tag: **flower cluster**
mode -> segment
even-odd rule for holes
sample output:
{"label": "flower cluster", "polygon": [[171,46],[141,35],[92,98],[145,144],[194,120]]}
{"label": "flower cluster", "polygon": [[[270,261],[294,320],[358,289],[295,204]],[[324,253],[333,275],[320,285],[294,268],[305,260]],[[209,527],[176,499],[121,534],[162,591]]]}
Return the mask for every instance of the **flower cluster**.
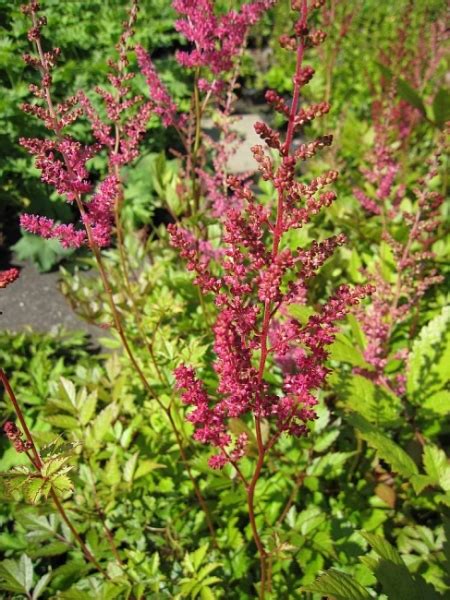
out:
{"label": "flower cluster", "polygon": [[[227,183],[242,203],[242,208],[229,208],[224,217],[223,254],[215,263],[200,253],[188,234],[174,225],[169,226],[172,242],[187,261],[187,268],[196,273],[195,281],[204,293],[212,292],[219,312],[214,327],[215,370],[219,380],[214,401],[191,367],[182,365],[175,372],[178,388],[183,389],[182,401],[194,408],[187,417],[195,426],[195,438],[216,448],[218,452],[209,461],[215,469],[229,462],[234,464],[245,451],[246,439],[233,439],[227,420],[253,415],[258,433],[262,418],[272,422],[274,431],[264,449],[269,449],[283,432],[298,436],[307,433],[307,423],[315,418],[316,399],[313,392],[323,386],[328,371],[325,365],[328,345],[333,342],[336,332],[336,323],[372,289],[370,285],[353,288],[343,285],[304,324],[288,314],[287,308],[302,295],[308,282],[337,247],[346,241],[341,235],[313,243],[309,248],[292,250],[284,245],[284,234],[307,223],[317,212],[334,201],[335,193],[323,189],[336,180],[337,172],[330,171],[307,182],[297,180],[296,165],[332,142],[330,137],[321,138],[297,151],[293,148],[294,135],[307,123],[326,112],[330,107],[323,103],[303,108],[299,107],[300,89],[310,78],[302,66],[304,49],[320,42],[324,36],[307,28],[308,3],[303,0],[293,3],[299,14],[293,37],[283,41],[283,46],[296,52],[297,58],[293,99],[289,109],[275,92],[268,93],[268,102],[288,118],[284,137],[263,123],[255,127],[262,140],[279,155],[277,160],[267,154],[262,144],[253,147],[253,154],[264,179],[272,183],[278,197],[276,209],[270,209],[260,204],[249,186],[231,177]],[[277,389],[265,377],[273,366],[273,357],[293,356],[294,363],[288,373],[284,372]],[[272,333],[276,322],[276,337]]]}
{"label": "flower cluster", "polygon": [[425,113],[400,97],[402,81],[399,79],[405,72],[408,76],[407,84],[419,92],[423,91],[445,55],[447,32],[443,21],[439,19],[430,23],[421,33],[417,44],[409,45],[408,34],[411,11],[406,9],[403,21],[388,52],[382,52],[379,59],[385,68],[380,79],[378,96],[372,104],[371,117],[375,135],[373,152],[367,157],[368,164],[361,172],[367,184],[365,189],[358,187],[353,190],[355,196],[367,213],[380,216],[385,220],[394,218],[398,213],[398,208],[405,194],[405,186],[397,181],[408,143],[417,124],[423,120]]}
{"label": "flower cluster", "polygon": [[154,113],[160,116],[165,127],[172,126],[182,127],[184,121],[183,116],[178,115],[179,110],[163,83],[162,83],[150,57],[142,46],[137,45],[135,49],[139,67],[146,80],[148,86],[150,97],[154,104]]}
{"label": "flower cluster", "polygon": [[[258,0],[243,5],[239,12],[232,10],[220,16],[215,15],[213,3],[209,0],[173,0],[173,7],[183,18],[176,20],[176,29],[195,47],[190,51],[179,51],[176,56],[182,67],[195,68],[194,88],[191,111],[187,114],[182,114],[159,77],[151,58],[142,46],[136,45],[136,54],[139,67],[147,82],[150,98],[154,105],[153,112],[159,115],[164,125],[175,127],[186,154],[176,153],[181,163],[179,194],[186,201],[188,214],[190,210],[189,204],[193,203],[198,211],[200,197],[205,198],[213,217],[221,216],[229,206],[239,206],[239,200],[227,184],[227,164],[230,157],[235,151],[237,136],[231,126],[237,118],[231,116],[236,97],[233,91],[238,87],[239,61],[243,51],[248,31],[274,3],[274,0]],[[200,124],[203,120],[208,109],[214,116],[214,125],[220,134],[219,141],[208,135]],[[208,156],[212,156],[213,170],[208,167]]]}
{"label": "flower cluster", "polygon": [[257,22],[263,13],[274,4],[274,0],[256,0],[244,5],[239,12],[232,10],[221,16],[215,16],[212,0],[173,0],[173,8],[184,17],[176,21],[175,28],[195,47],[190,51],[177,51],[177,60],[184,67],[191,68],[208,67],[215,76],[231,69],[234,57],[240,52],[249,27]]}
{"label": "flower cluster", "polygon": [[18,269],[16,268],[12,268],[2,271],[0,271],[0,289],[5,288],[16,280],[18,279],[20,273]]}
{"label": "flower cluster", "polygon": [[33,447],[30,441],[24,441],[22,432],[18,429],[14,423],[8,420],[3,426],[3,430],[6,435],[13,445],[17,452],[21,453],[29,450]]}
{"label": "flower cluster", "polygon": [[[45,23],[45,18],[38,15],[40,5],[34,0],[23,7],[24,13],[29,15],[32,21],[29,37],[35,47],[36,55],[24,55],[25,62],[38,70],[41,76],[40,85],[31,85],[30,90],[41,103],[23,105],[24,111],[40,119],[53,135],[53,139],[23,138],[19,142],[31,154],[35,156],[36,166],[41,172],[42,181],[52,186],[69,203],[76,205],[83,228],[79,228],[72,224],[58,224],[46,217],[27,214],[21,216],[21,226],[26,230],[47,239],[52,238],[58,239],[64,247],[76,248],[85,244],[101,247],[109,245],[112,231],[114,207],[121,197],[119,167],[133,160],[138,155],[138,146],[153,108],[153,102],[142,102],[141,97],[132,95],[128,81],[134,76],[127,72],[129,43],[137,13],[137,2],[133,1],[124,30],[117,46],[118,60],[109,62],[110,72],[108,76],[113,92],[97,87],[97,91],[103,99],[109,123],[104,122],[96,112],[87,96],[82,91],[59,104],[54,104],[51,96],[52,72],[61,51],[57,48],[44,53],[41,38],[41,30]],[[87,162],[103,149],[107,151],[109,162],[109,173],[96,189],[90,179]],[[84,145],[71,137],[65,130],[83,115],[89,119],[95,140],[94,144]]]}
{"label": "flower cluster", "polygon": [[404,376],[401,372],[388,377],[385,370],[389,360],[396,359],[403,365],[408,356],[408,347],[398,350],[393,357],[389,355],[390,341],[395,327],[405,322],[417,309],[421,298],[430,287],[442,281],[442,277],[433,265],[432,245],[436,240],[436,233],[441,222],[440,209],[443,199],[442,195],[429,189],[431,180],[438,174],[439,158],[444,140],[442,139],[437,152],[429,161],[427,174],[418,180],[413,193],[416,197],[415,212],[400,210],[401,220],[407,227],[407,234],[400,242],[386,229],[382,233],[383,240],[390,247],[396,268],[395,281],[387,280],[379,264],[376,271],[370,275],[376,288],[371,304],[363,311],[359,311],[359,318],[368,343],[364,353],[366,362],[372,366],[372,371],[358,370],[380,385],[386,385],[400,395],[404,393]]}

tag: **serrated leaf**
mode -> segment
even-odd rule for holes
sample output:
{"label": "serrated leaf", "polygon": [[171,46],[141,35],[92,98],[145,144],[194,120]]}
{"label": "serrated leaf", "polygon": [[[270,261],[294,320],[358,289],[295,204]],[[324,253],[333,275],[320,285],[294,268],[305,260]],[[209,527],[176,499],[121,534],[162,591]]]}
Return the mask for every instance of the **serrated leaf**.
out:
{"label": "serrated leaf", "polygon": [[316,453],[321,453],[328,449],[338,437],[340,432],[338,429],[331,429],[328,431],[326,431],[318,436],[314,443],[314,449]]}
{"label": "serrated leaf", "polygon": [[57,556],[67,552],[70,547],[68,543],[60,541],[56,541],[47,543],[30,552],[31,558],[50,557]]}
{"label": "serrated leaf", "polygon": [[33,567],[31,559],[25,554],[21,556],[20,561],[17,561],[10,559],[3,560],[0,564],[0,589],[16,593],[28,594],[31,589],[33,581]]}
{"label": "serrated leaf", "polygon": [[[200,591],[200,596],[201,600],[215,600],[215,596],[212,590],[208,587],[203,587]],[[212,580],[215,578],[211,578]]]}
{"label": "serrated leaf", "polygon": [[328,478],[337,477],[341,471],[345,463],[353,454],[353,452],[335,452],[333,453],[328,453],[322,456],[315,458],[309,466],[308,464],[307,471],[308,475],[313,475],[317,477],[321,477]]}
{"label": "serrated leaf", "polygon": [[46,416],[46,421],[55,426],[62,429],[70,431],[78,429],[81,423],[74,417],[67,415],[60,414],[58,415],[50,415]]}
{"label": "serrated leaf", "polygon": [[377,562],[374,572],[377,579],[381,584],[384,592],[390,600],[438,600],[443,597],[436,593],[432,586],[427,583],[420,575],[412,575],[404,563],[398,564],[386,559],[382,559]]}
{"label": "serrated leaf", "polygon": [[151,460],[142,460],[139,464],[134,474],[134,478],[135,480],[146,475],[152,471],[158,469],[165,468],[165,465]]}
{"label": "serrated leaf", "polygon": [[74,449],[80,446],[80,442],[62,442],[60,436],[50,443],[41,448],[40,452],[41,458],[46,459],[48,456],[59,455],[73,454]]}
{"label": "serrated leaf", "polygon": [[99,413],[94,421],[92,425],[92,434],[96,441],[102,441],[110,429],[113,421],[117,416],[118,408],[116,404],[110,404]]}
{"label": "serrated leaf", "polygon": [[50,494],[51,486],[50,481],[44,479],[38,478],[30,478],[24,483],[23,488],[23,492],[25,497],[28,502],[35,504],[40,500],[41,496],[47,499],[49,492]]}
{"label": "serrated leaf", "polygon": [[436,446],[432,445],[426,445],[424,451],[423,460],[426,473],[434,485],[439,485],[445,492],[450,491],[450,465],[447,457],[444,451]]}
{"label": "serrated leaf", "polygon": [[73,407],[76,407],[76,390],[75,386],[72,381],[69,380],[64,377],[60,377],[60,388],[64,396],[69,402]]}
{"label": "serrated leaf", "polygon": [[209,563],[203,567],[199,570],[196,577],[197,577],[198,581],[202,581],[204,584],[203,580],[213,571],[217,569],[221,566],[220,563]]}
{"label": "serrated leaf", "polygon": [[66,456],[62,455],[63,456],[54,456],[44,462],[43,466],[41,468],[41,472],[42,476],[46,477],[50,477],[58,471],[66,464],[69,459],[70,461],[70,456]]}
{"label": "serrated leaf", "polygon": [[357,346],[348,338],[342,334],[337,334],[334,342],[328,348],[331,359],[341,362],[345,362],[357,367],[370,368]]}
{"label": "serrated leaf", "polygon": [[428,397],[422,402],[418,408],[420,412],[428,411],[437,415],[442,416],[446,416],[450,415],[450,391],[446,390],[441,390],[432,395]]}
{"label": "serrated leaf", "polygon": [[398,421],[402,406],[399,398],[388,390],[380,386],[375,386],[373,382],[361,375],[351,375],[345,383],[343,387],[341,395],[347,408],[360,414],[371,423],[378,426],[390,426],[395,425]]}
{"label": "serrated leaf", "polygon": [[97,392],[95,391],[89,394],[88,394],[79,409],[79,416],[81,425],[87,425],[95,413],[97,402]]}
{"label": "serrated leaf", "polygon": [[73,254],[73,249],[66,249],[62,247],[58,240],[54,239],[44,239],[36,235],[29,234],[23,230],[21,236],[18,242],[11,247],[14,251],[18,260],[24,260],[31,259],[41,272],[45,272],[49,271],[64,258]]}
{"label": "serrated leaf", "polygon": [[121,479],[121,475],[117,459],[116,452],[114,451],[109,460],[105,468],[104,475],[105,481],[111,485],[116,485],[120,483]]}
{"label": "serrated leaf", "polygon": [[193,564],[195,571],[197,571],[201,565],[206,555],[209,545],[207,544],[203,544],[202,546],[198,548],[195,552],[191,553],[190,554]]}
{"label": "serrated leaf", "polygon": [[360,415],[354,413],[348,416],[349,421],[359,432],[362,438],[373,448],[377,451],[378,456],[391,465],[393,471],[398,473],[408,478],[418,474],[417,466],[410,456],[397,444],[368,422]]}
{"label": "serrated leaf", "polygon": [[333,597],[337,600],[370,600],[370,595],[351,575],[332,569],[322,574],[314,583],[302,587],[301,591],[320,594]]}
{"label": "serrated leaf", "polygon": [[411,483],[413,486],[414,490],[416,494],[420,494],[426,487],[434,485],[433,484],[433,482],[431,478],[427,476],[418,474],[420,475],[415,475],[411,477]]}
{"label": "serrated leaf", "polygon": [[59,494],[64,494],[69,491],[73,491],[73,483],[69,477],[65,474],[62,473],[55,477],[51,479],[51,484],[52,488]]}
{"label": "serrated leaf", "polygon": [[136,452],[129,458],[125,464],[123,474],[124,481],[128,483],[132,483],[134,475],[139,454],[139,452]]}
{"label": "serrated leaf", "polygon": [[443,309],[441,313],[428,323],[420,332],[414,343],[408,360],[407,373],[407,391],[410,399],[419,405],[425,393],[428,397],[432,391],[438,391],[448,379],[450,359],[450,305]]}
{"label": "serrated leaf", "polygon": [[405,565],[400,555],[396,549],[384,538],[378,535],[372,533],[366,532],[361,532],[361,534],[367,541],[376,553],[382,558],[395,564],[400,565]]}

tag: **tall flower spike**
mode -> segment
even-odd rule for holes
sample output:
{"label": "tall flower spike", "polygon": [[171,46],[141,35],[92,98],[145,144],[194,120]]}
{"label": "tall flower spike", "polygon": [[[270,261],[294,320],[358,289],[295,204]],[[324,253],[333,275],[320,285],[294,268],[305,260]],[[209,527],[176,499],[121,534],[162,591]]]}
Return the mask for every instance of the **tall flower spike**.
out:
{"label": "tall flower spike", "polygon": [[[88,243],[101,248],[110,244],[114,206],[121,194],[119,172],[119,167],[133,160],[138,155],[138,145],[143,135],[153,107],[153,102],[142,102],[140,96],[134,96],[131,92],[129,83],[133,75],[127,71],[129,42],[137,14],[137,0],[132,1],[128,19],[124,24],[123,32],[116,47],[118,57],[116,61],[109,61],[110,71],[108,77],[113,93],[98,87],[97,92],[103,97],[109,122],[104,122],[96,112],[83,91],[59,104],[53,103],[51,90],[53,70],[60,52],[58,48],[44,52],[41,40],[41,31],[45,24],[45,17],[39,16],[39,3],[32,0],[21,9],[32,19],[32,25],[28,37],[35,47],[36,55],[25,55],[25,61],[40,72],[40,86],[30,85],[30,90],[41,104],[24,104],[23,109],[39,118],[53,135],[53,139],[24,138],[20,140],[21,145],[34,156],[43,181],[52,186],[67,202],[76,204],[83,229],[72,224],[64,225],[42,216],[26,214],[21,216],[20,223],[25,230],[47,239],[54,238],[59,240],[63,246],[77,248]],[[91,121],[95,144],[86,146],[72,138],[67,132],[67,127],[84,114]],[[109,157],[109,173],[96,189],[91,181],[87,162],[104,148]]]}
{"label": "tall flower spike", "polygon": [[[187,268],[197,273],[196,282],[204,293],[213,292],[219,312],[214,328],[215,370],[219,380],[214,401],[191,367],[183,365],[176,370],[177,387],[183,389],[183,401],[194,408],[187,418],[195,424],[195,439],[215,447],[216,453],[210,460],[210,467],[219,468],[229,462],[235,464],[244,453],[246,441],[233,436],[228,426],[229,418],[253,416],[260,456],[264,456],[282,433],[305,435],[310,421],[316,417],[314,391],[323,386],[326,376],[327,345],[333,342],[337,329],[335,323],[372,290],[371,286],[360,286],[353,289],[343,285],[305,325],[289,316],[287,309],[304,291],[308,282],[323,263],[344,240],[342,235],[319,243],[314,242],[310,248],[291,250],[284,245],[284,234],[307,223],[317,212],[334,201],[335,193],[324,189],[336,180],[337,172],[331,171],[308,182],[297,182],[296,162],[305,160],[331,143],[331,136],[322,137],[309,144],[293,148],[294,136],[299,129],[328,110],[330,106],[324,103],[299,108],[300,90],[311,78],[311,71],[302,66],[305,48],[319,43],[325,36],[320,32],[309,31],[307,27],[307,0],[293,3],[299,15],[295,25],[295,34],[285,46],[296,53],[297,61],[292,102],[289,109],[271,93],[268,98],[269,104],[279,106],[288,122],[284,136],[261,123],[255,128],[264,141],[279,156],[276,162],[260,144],[252,149],[264,179],[271,182],[277,194],[277,205],[271,210],[259,204],[251,191],[233,177],[228,182],[242,201],[242,209],[231,208],[224,217],[223,253],[215,262],[202,255],[189,236],[174,225],[169,226],[172,242],[188,261]],[[282,374],[282,383],[276,388],[264,376],[273,366],[273,357],[289,355],[294,362],[289,371]],[[271,427],[270,439],[264,445],[261,435],[261,419],[267,419]],[[276,322],[277,340],[268,335]]]}
{"label": "tall flower spike", "polygon": [[176,29],[195,47],[190,51],[177,51],[177,60],[184,67],[191,68],[208,67],[215,76],[231,69],[233,60],[238,55],[244,42],[248,28],[256,23],[264,12],[274,4],[275,0],[256,0],[244,5],[239,12],[233,10],[221,16],[215,16],[212,0],[173,0],[173,8],[184,17],[176,21]]}
{"label": "tall flower spike", "polygon": [[[443,278],[438,272],[433,263],[434,254],[431,249],[441,222],[440,207],[444,199],[442,195],[430,190],[430,181],[437,175],[439,167],[439,158],[445,145],[445,131],[435,153],[428,163],[428,171],[424,177],[420,178],[414,191],[416,201],[413,213],[402,211],[397,207],[397,215],[408,227],[406,239],[398,241],[385,229],[383,233],[383,241],[391,247],[397,270],[395,283],[386,280],[383,276],[381,266],[377,264],[375,273],[366,275],[372,278],[376,288],[372,301],[365,311],[357,311],[367,342],[364,354],[366,362],[371,365],[373,370],[357,369],[357,371],[378,384],[386,386],[401,396],[405,392],[403,368],[409,353],[408,344],[396,351],[395,357],[389,354],[390,342],[394,329],[409,319],[414,312],[418,310],[420,300],[428,288],[441,282]],[[388,362],[395,358],[400,366],[395,373],[386,373]]]}

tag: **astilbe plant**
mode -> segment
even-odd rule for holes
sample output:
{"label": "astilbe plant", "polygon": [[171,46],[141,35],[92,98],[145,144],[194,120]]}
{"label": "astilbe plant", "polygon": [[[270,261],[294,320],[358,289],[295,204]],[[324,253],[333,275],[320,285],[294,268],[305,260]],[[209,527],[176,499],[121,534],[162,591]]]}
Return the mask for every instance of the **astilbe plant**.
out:
{"label": "astilbe plant", "polygon": [[[151,385],[137,356],[112,290],[111,275],[105,265],[100,249],[110,244],[114,226],[119,250],[121,287],[143,344],[147,349],[158,374],[159,368],[142,327],[142,316],[137,312],[127,264],[120,213],[123,200],[123,187],[120,168],[137,158],[139,144],[151,115],[158,107],[158,99],[146,101],[132,93],[129,83],[133,76],[128,70],[127,54],[130,50],[130,41],[137,16],[137,1],[133,0],[117,47],[118,60],[109,62],[110,71],[108,77],[112,91],[98,87],[96,91],[103,98],[107,119],[103,120],[83,91],[61,104],[54,106],[51,92],[52,70],[60,53],[59,48],[44,53],[41,38],[41,30],[46,21],[39,13],[39,2],[32,1],[22,9],[33,21],[28,37],[35,45],[37,56],[25,55],[25,61],[37,69],[41,75],[40,86],[32,85],[31,90],[44,105],[26,104],[22,107],[26,112],[36,115],[53,135],[53,139],[24,139],[20,141],[36,158],[36,165],[41,171],[41,179],[52,186],[70,203],[76,204],[83,229],[72,225],[56,224],[50,219],[34,215],[21,215],[21,224],[24,229],[46,238],[57,237],[64,246],[75,247],[86,245],[92,250],[117,334],[136,374],[150,399],[155,400],[170,422],[186,472],[191,481],[198,501],[204,511],[211,536],[215,540],[215,532],[208,509],[188,463],[181,434],[177,427],[170,407],[165,407]],[[95,190],[89,179],[87,161],[102,150],[106,152],[108,160],[108,173]],[[83,116],[88,118],[96,141],[88,147],[74,139],[66,132],[66,128]],[[161,375],[161,384],[166,385],[166,381]]]}
{"label": "astilbe plant", "polygon": [[[181,170],[178,191],[184,202],[184,214],[193,216],[210,212],[215,215],[221,215],[229,204],[240,202],[226,183],[227,160],[234,151],[233,144],[237,136],[230,127],[236,117],[232,117],[240,63],[250,29],[275,2],[275,0],[254,0],[243,5],[239,11],[231,10],[218,16],[211,1],[174,0],[172,4],[179,16],[175,23],[175,27],[192,47],[192,50],[179,50],[176,54],[177,61],[185,70],[193,74],[191,106],[188,113],[181,113],[160,79],[150,56],[142,46],[135,47],[139,67],[147,82],[150,96],[155,105],[155,113],[159,115],[164,125],[174,127],[180,139],[183,150],[175,153],[180,161]],[[221,136],[220,142],[215,142],[202,130],[202,121],[208,115],[212,115]],[[214,168],[210,168],[211,161]]]}
{"label": "astilbe plant", "polygon": [[[131,39],[137,16],[138,0],[133,0],[116,51],[119,58],[109,62],[109,87],[95,89],[103,101],[106,119],[97,111],[88,94],[81,91],[60,104],[54,104],[52,87],[52,74],[61,51],[57,48],[45,52],[41,32],[46,23],[37,1],[31,0],[22,10],[33,21],[28,37],[35,47],[36,55],[24,55],[26,63],[37,69],[40,76],[39,84],[29,87],[39,102],[23,105],[24,111],[40,119],[52,136],[48,139],[22,139],[21,144],[34,155],[43,181],[53,186],[66,202],[77,207],[81,225],[61,224],[42,216],[25,214],[20,218],[23,229],[46,238],[56,238],[66,247],[88,246],[93,253],[112,317],[112,325],[119,336],[124,349],[148,396],[157,403],[169,420],[179,448],[186,473],[190,478],[198,500],[204,511],[211,535],[215,540],[215,532],[207,506],[192,474],[184,447],[184,441],[172,413],[172,404],[166,407],[149,381],[135,348],[113,292],[113,280],[119,276],[121,290],[138,336],[138,344],[145,347],[162,385],[168,387],[168,382],[162,373],[149,340],[153,334],[144,330],[142,318],[137,305],[125,247],[121,211],[124,195],[121,168],[135,159],[139,152],[139,144],[151,115],[160,116],[165,126],[174,126],[179,133],[185,149],[184,162],[187,178],[191,183],[185,194],[195,198],[193,213],[199,202],[198,170],[201,165],[200,148],[201,135],[200,120],[210,98],[228,98],[229,90],[226,85],[227,69],[233,68],[235,56],[242,52],[248,30],[271,4],[273,0],[258,0],[244,6],[240,12],[231,11],[219,18],[215,17],[212,4],[206,1],[200,15],[197,4],[192,2],[175,2],[174,6],[184,18],[177,21],[177,27],[196,47],[197,59],[192,58],[194,51],[177,56],[182,65],[187,61],[191,68],[195,62],[195,76],[192,109],[188,115],[181,114],[160,80],[150,58],[142,47],[136,46],[137,61],[148,83],[150,100],[133,94],[130,83],[134,75],[128,67],[128,56],[131,50]],[[95,188],[89,173],[88,161],[99,153],[106,154],[109,171]],[[100,249],[110,245],[114,232],[116,237],[120,261],[119,273],[109,273]],[[91,126],[94,142],[88,146],[71,137],[70,127],[80,119],[87,119]],[[197,28],[189,29],[188,24],[194,15],[202,16]],[[214,51],[207,36],[212,27],[215,31]],[[201,69],[212,79],[210,83],[200,77]],[[200,91],[206,92],[200,104]]]}
{"label": "astilbe plant", "polygon": [[[209,464],[213,468],[221,468],[230,463],[235,468],[247,494],[248,514],[260,560],[261,582],[259,593],[263,598],[268,586],[266,568],[267,552],[256,524],[255,513],[255,489],[270,451],[282,435],[305,436],[308,430],[308,423],[315,419],[316,391],[323,387],[327,374],[327,346],[333,342],[337,329],[336,323],[371,290],[370,286],[341,286],[304,325],[286,314],[286,308],[292,305],[321,266],[345,240],[341,234],[312,244],[309,248],[292,251],[285,246],[283,237],[287,232],[305,225],[323,208],[331,205],[336,195],[324,189],[337,179],[337,172],[329,171],[307,182],[297,180],[295,167],[331,143],[331,136],[324,136],[307,143],[294,144],[294,140],[303,127],[329,110],[327,102],[300,108],[300,89],[309,82],[314,73],[312,67],[303,65],[305,49],[322,43],[325,35],[322,31],[310,31],[307,24],[309,13],[322,2],[295,1],[291,4],[296,16],[293,35],[283,35],[280,41],[285,50],[296,53],[296,69],[293,78],[293,97],[289,104],[274,91],[267,91],[266,98],[269,105],[284,116],[287,124],[284,136],[262,123],[257,123],[255,129],[268,148],[273,150],[277,158],[270,156],[261,144],[251,149],[263,179],[272,183],[277,195],[276,206],[263,206],[248,185],[243,185],[231,177],[228,182],[242,202],[242,209],[230,208],[224,217],[223,254],[216,263],[199,251],[199,245],[183,230],[174,225],[170,226],[172,241],[186,260],[188,269],[196,273],[195,281],[204,293],[214,293],[218,314],[214,327],[214,369],[218,378],[217,390],[209,392],[192,367],[183,364],[175,371],[177,387],[181,389],[183,402],[192,409],[186,418],[195,426],[195,439],[214,448]],[[235,437],[231,432],[229,421],[236,418],[253,419],[257,446],[257,458],[248,477],[241,469],[240,460],[246,452],[248,441],[245,432]],[[284,373],[282,384],[276,389],[267,378],[273,366],[273,357],[287,355],[294,347],[300,347],[293,372]],[[271,340],[270,332],[277,320],[277,338]],[[270,427],[267,439],[262,436],[265,422]]]}
{"label": "astilbe plant", "polygon": [[[405,188],[395,185],[395,176],[398,170],[389,147],[381,146],[376,151],[377,160],[371,173],[377,173],[371,181],[378,184],[375,197],[371,200],[364,194],[362,205],[373,217],[382,219],[381,241],[390,251],[395,274],[387,273],[380,262],[376,264],[372,273],[365,271],[365,276],[372,279],[376,288],[370,306],[358,314],[367,342],[364,357],[373,370],[360,370],[366,377],[400,395],[405,393],[405,379],[404,368],[408,356],[422,297],[430,287],[441,282],[443,278],[439,273],[434,262],[435,257],[432,247],[437,238],[441,221],[440,209],[444,198],[442,194],[432,189],[432,181],[439,174],[440,158],[444,145],[442,135],[437,151],[427,162],[427,172],[414,183],[413,194],[415,201],[410,208],[403,208],[400,201],[406,198]],[[397,328],[408,322],[411,329],[400,347],[392,355],[392,340]],[[395,358],[399,365],[395,373],[387,373],[388,363]],[[403,223],[408,231],[400,231],[401,236],[396,232]],[[387,163],[390,169],[382,172]]]}
{"label": "astilbe plant", "polygon": [[[391,79],[381,76],[379,95],[374,100],[371,113],[374,132],[373,147],[366,157],[366,165],[361,170],[365,186],[354,188],[354,194],[368,218],[379,224],[380,242],[391,254],[396,274],[388,276],[379,261],[371,273],[365,271],[364,276],[372,279],[376,287],[376,291],[367,310],[358,313],[366,339],[365,359],[373,370],[357,369],[368,378],[398,394],[403,396],[405,377],[404,370],[420,302],[427,289],[443,280],[437,271],[432,250],[440,224],[440,210],[444,197],[433,188],[432,181],[439,174],[440,158],[445,145],[444,135],[440,135],[435,152],[426,162],[426,173],[415,182],[410,192],[407,185],[415,160],[410,144],[414,133],[414,128],[423,117],[418,109],[399,97],[398,65]],[[438,21],[423,31],[418,45],[412,49],[408,48],[404,29],[399,30],[391,55],[383,54],[380,61],[391,68],[393,54],[409,76],[416,89],[422,92],[442,61],[444,34],[442,23]],[[411,330],[407,340],[393,352],[392,341],[397,328],[409,321]],[[394,373],[388,374],[388,365],[395,358],[399,366]],[[407,231],[401,229],[405,224]]]}

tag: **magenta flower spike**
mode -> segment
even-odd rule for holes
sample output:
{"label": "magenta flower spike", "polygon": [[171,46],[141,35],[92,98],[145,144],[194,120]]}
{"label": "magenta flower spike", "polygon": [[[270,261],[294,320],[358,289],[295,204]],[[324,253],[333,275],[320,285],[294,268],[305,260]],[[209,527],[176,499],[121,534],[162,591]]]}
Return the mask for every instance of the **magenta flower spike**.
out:
{"label": "magenta flower spike", "polygon": [[[209,460],[210,467],[219,468],[230,462],[236,466],[247,445],[246,436],[232,436],[229,419],[250,417],[254,419],[260,460],[283,433],[299,436],[307,434],[308,423],[316,418],[314,392],[322,387],[327,375],[327,346],[333,342],[337,329],[336,323],[371,290],[371,286],[341,286],[305,324],[288,315],[286,309],[304,294],[305,286],[336,248],[346,241],[342,234],[313,244],[309,248],[292,250],[284,244],[284,235],[292,229],[300,228],[324,207],[330,206],[336,196],[334,192],[325,190],[338,176],[337,171],[330,171],[307,182],[297,180],[296,163],[306,160],[331,143],[331,136],[322,136],[311,142],[293,146],[294,138],[303,127],[330,110],[326,102],[300,108],[300,90],[313,76],[313,68],[303,65],[304,52],[307,47],[321,43],[325,36],[321,31],[309,31],[307,24],[308,8],[306,0],[292,3],[298,14],[293,37],[282,36],[282,47],[297,54],[292,103],[288,103],[271,89],[266,95],[267,103],[285,117],[287,124],[284,135],[263,123],[257,123],[255,129],[266,145],[257,145],[252,150],[263,179],[271,182],[278,196],[275,209],[259,204],[251,188],[231,176],[227,183],[242,203],[242,208],[231,208],[224,215],[223,251],[214,261],[200,250],[200,243],[184,230],[174,225],[169,226],[173,245],[178,248],[189,269],[196,274],[195,282],[204,293],[213,293],[219,313],[214,326],[214,369],[219,380],[213,399],[193,369],[183,364],[175,372],[177,387],[182,390],[182,401],[193,408],[186,417],[195,427],[194,439],[215,448],[216,452]],[[288,355],[294,363],[284,374],[280,388],[274,388],[264,376],[272,368],[274,355],[278,359]],[[262,442],[261,425],[263,419],[269,422],[272,431],[267,442]],[[197,52],[181,60],[201,61],[201,33],[198,33]],[[184,21],[183,32],[194,39],[194,33]],[[191,3],[179,1],[176,6],[192,9]],[[267,147],[275,151],[268,155]],[[205,14],[209,9],[205,2]]]}

